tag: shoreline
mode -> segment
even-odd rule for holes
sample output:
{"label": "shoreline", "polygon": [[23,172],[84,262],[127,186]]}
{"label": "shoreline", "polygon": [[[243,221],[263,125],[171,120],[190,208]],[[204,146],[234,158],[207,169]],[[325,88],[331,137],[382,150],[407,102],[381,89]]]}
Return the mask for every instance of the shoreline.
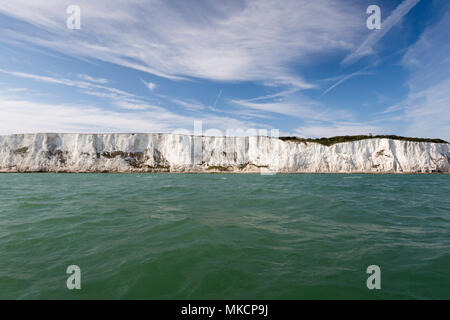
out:
{"label": "shoreline", "polygon": [[3,174],[71,174],[69,175],[84,174],[135,174],[149,175],[156,174],[160,175],[168,174],[179,175],[183,174],[190,175],[209,175],[222,174],[233,175],[231,174],[240,175],[296,175],[308,174],[311,175],[324,175],[328,174],[335,175],[443,175],[450,174],[450,172],[276,172],[272,173],[250,172],[244,172],[218,171],[214,172],[200,171],[184,172],[178,171],[168,172],[164,172],[134,171],[136,172],[130,171],[0,171],[0,175]]}

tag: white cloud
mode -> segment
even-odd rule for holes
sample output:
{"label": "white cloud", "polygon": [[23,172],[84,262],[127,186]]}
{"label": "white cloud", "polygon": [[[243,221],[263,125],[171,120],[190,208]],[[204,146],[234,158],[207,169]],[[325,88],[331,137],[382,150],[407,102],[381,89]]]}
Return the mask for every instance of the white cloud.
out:
{"label": "white cloud", "polygon": [[0,68],[0,73],[2,73],[17,77],[55,84],[78,88],[81,89],[98,89],[106,91],[111,93],[128,97],[134,97],[134,95],[118,89],[101,85],[100,84],[64,78],[53,77],[33,74],[29,73],[13,71],[5,70]]}
{"label": "white cloud", "polygon": [[[275,114],[279,114],[304,120],[330,121],[334,120],[343,119],[349,120],[354,117],[351,112],[344,110],[327,108],[318,102],[308,98],[306,96],[299,94],[294,94],[288,90],[277,94],[245,100],[231,100],[231,102],[237,106],[247,109],[252,109],[264,114],[270,113]],[[276,96],[276,99],[271,98]]]}
{"label": "white cloud", "polygon": [[149,82],[148,81],[147,86],[150,91],[154,91],[152,90],[156,89],[157,85],[155,83]]}
{"label": "white cloud", "polygon": [[[34,74],[0,69],[0,73],[2,73],[17,77],[43,82],[77,88],[82,90],[81,91],[85,94],[102,98],[106,98],[113,101],[114,105],[127,109],[133,109],[138,110],[157,108],[149,105],[143,101],[143,98],[119,89],[105,86],[97,83],[100,79],[95,79],[88,76],[84,76],[81,78],[97,80],[89,82],[57,77],[53,77],[38,75]],[[76,77],[80,78],[80,74]]]}
{"label": "white cloud", "polygon": [[410,93],[406,101],[404,101],[404,119],[407,123],[406,130],[407,135],[414,136],[436,138],[441,138],[450,141],[450,77],[446,81],[431,86],[423,90],[414,93]]}
{"label": "white cloud", "polygon": [[151,91],[153,91],[157,88],[157,84],[152,82],[148,82],[142,79],[141,78],[141,82]]}
{"label": "white cloud", "polygon": [[2,122],[0,126],[0,134],[30,133],[45,132],[74,132],[79,133],[92,132],[97,133],[120,132],[139,132],[170,133],[176,130],[193,131],[194,121],[202,121],[205,129],[214,128],[224,133],[228,130],[247,130],[251,128],[264,128],[268,127],[253,122],[243,121],[231,118],[204,114],[198,117],[186,116],[173,113],[163,108],[144,104],[132,104],[125,101],[117,101],[118,105],[122,104],[122,110],[117,111],[91,106],[61,103],[46,103],[17,98],[0,96],[0,118]]}
{"label": "white cloud", "polygon": [[290,64],[307,63],[318,54],[338,50],[350,50],[362,32],[360,26],[364,18],[359,4],[334,0],[286,0],[282,3],[274,0],[254,1],[250,0],[217,2],[193,0],[174,3],[162,0],[142,1],[93,1],[81,0],[77,2],[82,11],[82,30],[68,30],[65,26],[67,2],[58,0],[8,0],[1,3],[0,12],[32,24],[38,28],[19,27],[14,30],[2,29],[2,40],[35,44],[81,58],[98,59],[174,79],[189,77],[226,81],[254,80],[270,84],[289,84],[302,88],[308,88],[312,86],[290,71]]}
{"label": "white cloud", "polygon": [[95,78],[85,74],[78,74],[77,77],[82,80],[86,81],[100,84],[104,84],[108,83],[108,80],[103,78]]}
{"label": "white cloud", "polygon": [[187,101],[179,99],[167,97],[169,100],[178,105],[190,111],[201,111],[205,109],[206,107],[198,101],[192,100]]}
{"label": "white cloud", "polygon": [[[147,132],[170,132],[175,128],[188,129],[196,121],[203,121],[206,128],[215,128],[224,132],[228,129],[267,128],[269,126],[249,121],[235,119],[236,114],[229,112],[233,117],[220,116],[209,114],[204,110],[212,109],[194,100],[186,101],[159,94],[156,96],[181,106],[190,111],[195,112],[197,116],[183,116],[169,111],[163,107],[149,103],[146,98],[135,95],[119,89],[108,87],[94,83],[57,77],[52,77],[0,69],[0,72],[17,77],[48,83],[78,88],[85,94],[108,100],[112,106],[118,107],[120,111],[105,110],[97,107],[85,107],[72,104],[55,104],[30,101],[10,94],[20,92],[11,88],[3,88],[4,95],[0,102],[0,118],[8,119],[8,125],[3,125],[0,133],[37,132],[52,131],[54,127],[53,123],[59,123],[55,126],[62,132],[123,132],[127,130],[133,132],[140,131]],[[13,121],[21,118],[30,119],[20,123]],[[106,120],[104,121],[98,118],[104,113]],[[137,123],[137,128],[130,125],[133,121]],[[38,115],[37,109],[43,111]],[[120,124],[121,117],[125,123]],[[67,112],[67,117],[62,115]],[[12,117],[7,117],[9,112]],[[105,126],[108,122],[111,126]]]}
{"label": "white cloud", "polygon": [[409,48],[403,58],[403,64],[410,70],[410,77],[408,81],[409,93],[405,99],[387,108],[383,113],[386,114],[402,114],[403,118],[402,122],[405,127],[405,135],[414,136],[440,138],[450,141],[450,66],[447,62],[450,56],[450,35],[448,31],[450,28],[450,11],[448,5],[443,12],[445,12],[440,21],[426,29],[417,42]]}
{"label": "white cloud", "polygon": [[237,105],[244,107],[258,110],[271,113],[276,113],[288,116],[300,117],[304,116],[308,117],[315,116],[315,112],[309,107],[303,106],[288,102],[269,102],[261,103],[251,102],[244,100],[232,100],[231,102]]}
{"label": "white cloud", "polygon": [[7,92],[12,92],[10,93],[19,92],[24,92],[28,90],[27,88],[5,88],[7,89],[3,89]]}
{"label": "white cloud", "polygon": [[168,129],[167,124],[157,120],[147,119],[137,114],[130,114],[108,111],[94,107],[85,107],[73,105],[40,103],[31,101],[21,100],[15,100],[0,98],[0,118],[5,120],[0,127],[0,134],[28,133],[45,132],[135,132],[162,131]]}

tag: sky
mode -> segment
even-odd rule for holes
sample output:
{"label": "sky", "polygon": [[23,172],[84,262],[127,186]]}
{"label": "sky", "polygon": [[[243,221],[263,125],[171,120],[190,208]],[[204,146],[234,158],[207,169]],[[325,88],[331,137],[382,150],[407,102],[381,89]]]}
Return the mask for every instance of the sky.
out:
{"label": "sky", "polygon": [[[3,0],[0,6],[0,134],[51,132],[99,133],[120,132],[199,133],[206,135],[270,135],[276,131],[282,136],[319,137],[364,134],[394,134],[404,136],[450,139],[450,2],[446,0],[254,0],[213,1],[209,0],[33,0]],[[370,5],[378,5],[381,13],[381,29],[369,29],[366,24],[372,13],[366,11]],[[73,12],[67,8],[74,5],[80,9],[80,28],[73,28]]]}

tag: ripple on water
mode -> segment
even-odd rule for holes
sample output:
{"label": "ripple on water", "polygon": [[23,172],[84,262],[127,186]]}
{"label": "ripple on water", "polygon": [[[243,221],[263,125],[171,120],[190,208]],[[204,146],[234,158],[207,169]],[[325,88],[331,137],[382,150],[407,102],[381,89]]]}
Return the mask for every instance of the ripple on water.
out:
{"label": "ripple on water", "polygon": [[[3,174],[0,183],[0,298],[87,298],[161,298],[246,299],[355,298],[450,298],[450,276],[449,199],[450,183],[447,175],[279,175],[267,177],[256,175],[193,175],[105,174],[99,175]],[[65,267],[75,263],[82,268],[84,290],[74,293],[65,289]],[[366,267],[372,264],[381,265],[383,278],[383,291],[376,294],[365,289]]]}

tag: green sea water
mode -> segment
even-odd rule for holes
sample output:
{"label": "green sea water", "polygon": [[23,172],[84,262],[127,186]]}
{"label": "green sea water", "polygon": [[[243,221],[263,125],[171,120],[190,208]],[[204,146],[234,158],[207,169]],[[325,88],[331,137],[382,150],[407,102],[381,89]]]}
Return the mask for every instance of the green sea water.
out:
{"label": "green sea water", "polygon": [[[349,175],[315,174],[262,176],[254,174],[0,174],[0,299],[372,299],[450,299],[450,175]],[[66,269],[70,264],[81,267],[81,290],[68,290]],[[381,269],[381,290],[368,290],[366,268],[377,264]]]}

